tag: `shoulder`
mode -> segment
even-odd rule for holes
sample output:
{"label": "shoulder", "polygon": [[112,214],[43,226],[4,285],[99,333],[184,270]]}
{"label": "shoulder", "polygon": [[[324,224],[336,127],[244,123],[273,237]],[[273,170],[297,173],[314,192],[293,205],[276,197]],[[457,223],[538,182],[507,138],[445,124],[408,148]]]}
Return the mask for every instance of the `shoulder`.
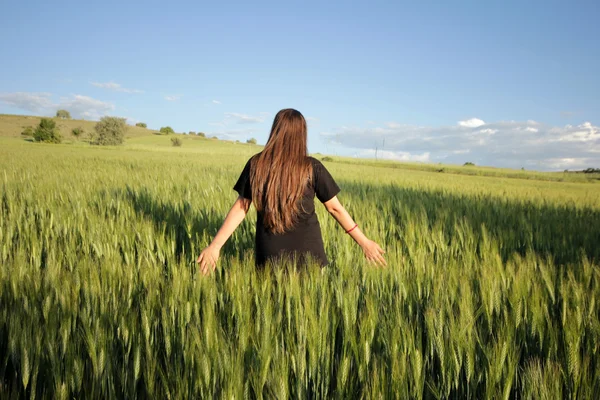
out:
{"label": "shoulder", "polygon": [[329,173],[327,169],[321,161],[316,158],[312,157],[309,157],[312,167],[312,175],[315,180],[316,181],[320,181],[324,179]]}
{"label": "shoulder", "polygon": [[258,159],[261,153],[259,153],[252,155],[247,161],[245,166],[249,168],[251,165],[253,163]]}
{"label": "shoulder", "polygon": [[315,167],[319,168],[323,167],[323,165],[320,160],[311,156],[308,157],[313,167]]}

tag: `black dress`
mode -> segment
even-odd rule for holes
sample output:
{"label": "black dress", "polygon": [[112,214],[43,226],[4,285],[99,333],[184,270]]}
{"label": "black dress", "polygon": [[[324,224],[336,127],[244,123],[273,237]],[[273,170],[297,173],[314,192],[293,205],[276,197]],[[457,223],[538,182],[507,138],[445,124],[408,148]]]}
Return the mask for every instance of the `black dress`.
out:
{"label": "black dress", "polygon": [[[322,163],[313,157],[309,157],[312,163],[313,171],[313,177],[307,183],[302,200],[298,222],[288,231],[282,234],[275,234],[264,227],[262,211],[257,213],[255,245],[256,265],[262,267],[270,260],[274,261],[283,256],[291,256],[301,261],[307,259],[307,255],[322,266],[326,266],[328,262],[325,252],[319,224],[315,211],[314,199],[315,195],[323,203],[329,200],[339,193],[340,189],[330,174]],[[240,196],[252,200],[252,194],[250,180],[250,166],[251,158],[246,164],[238,180],[234,186],[234,190],[238,192]]]}

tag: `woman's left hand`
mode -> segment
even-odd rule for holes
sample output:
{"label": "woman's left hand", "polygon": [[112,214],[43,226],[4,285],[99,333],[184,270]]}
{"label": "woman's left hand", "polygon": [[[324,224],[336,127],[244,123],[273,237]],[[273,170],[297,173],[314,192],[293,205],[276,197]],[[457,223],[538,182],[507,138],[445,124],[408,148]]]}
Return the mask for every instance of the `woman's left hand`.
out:
{"label": "woman's left hand", "polygon": [[203,275],[206,275],[213,271],[216,267],[216,264],[219,258],[220,249],[215,246],[210,245],[202,251],[197,260],[197,262]]}

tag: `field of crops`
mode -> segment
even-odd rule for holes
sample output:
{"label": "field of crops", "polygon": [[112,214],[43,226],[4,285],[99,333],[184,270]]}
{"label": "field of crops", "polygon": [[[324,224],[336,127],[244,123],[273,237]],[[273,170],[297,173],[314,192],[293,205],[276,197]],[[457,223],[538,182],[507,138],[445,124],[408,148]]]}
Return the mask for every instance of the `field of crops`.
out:
{"label": "field of crops", "polygon": [[320,205],[317,210],[331,266],[300,271],[283,264],[269,272],[257,273],[253,268],[253,210],[224,248],[218,270],[208,278],[197,274],[194,260],[218,229],[236,195],[231,188],[248,157],[260,147],[185,137],[182,148],[170,147],[169,137],[134,137],[122,148],[93,148],[86,144],[52,145],[28,143],[18,138],[0,138],[0,398],[357,398],[594,398],[600,391],[600,182],[559,182],[450,174],[345,162],[324,163],[342,188],[339,198],[367,235],[385,247],[388,269],[366,265],[360,250]]}

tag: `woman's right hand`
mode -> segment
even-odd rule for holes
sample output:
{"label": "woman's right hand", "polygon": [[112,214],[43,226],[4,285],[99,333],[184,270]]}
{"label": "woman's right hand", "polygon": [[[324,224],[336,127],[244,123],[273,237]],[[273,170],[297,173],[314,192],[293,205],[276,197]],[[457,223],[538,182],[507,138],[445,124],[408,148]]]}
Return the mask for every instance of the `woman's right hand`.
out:
{"label": "woman's right hand", "polygon": [[201,271],[203,275],[206,275],[213,271],[216,267],[216,264],[219,258],[220,249],[212,244],[205,248],[199,256],[196,262],[198,263]]}
{"label": "woman's right hand", "polygon": [[386,266],[387,263],[383,256],[385,252],[377,243],[367,238],[364,243],[360,244],[366,259],[370,262],[374,262],[382,266]]}

